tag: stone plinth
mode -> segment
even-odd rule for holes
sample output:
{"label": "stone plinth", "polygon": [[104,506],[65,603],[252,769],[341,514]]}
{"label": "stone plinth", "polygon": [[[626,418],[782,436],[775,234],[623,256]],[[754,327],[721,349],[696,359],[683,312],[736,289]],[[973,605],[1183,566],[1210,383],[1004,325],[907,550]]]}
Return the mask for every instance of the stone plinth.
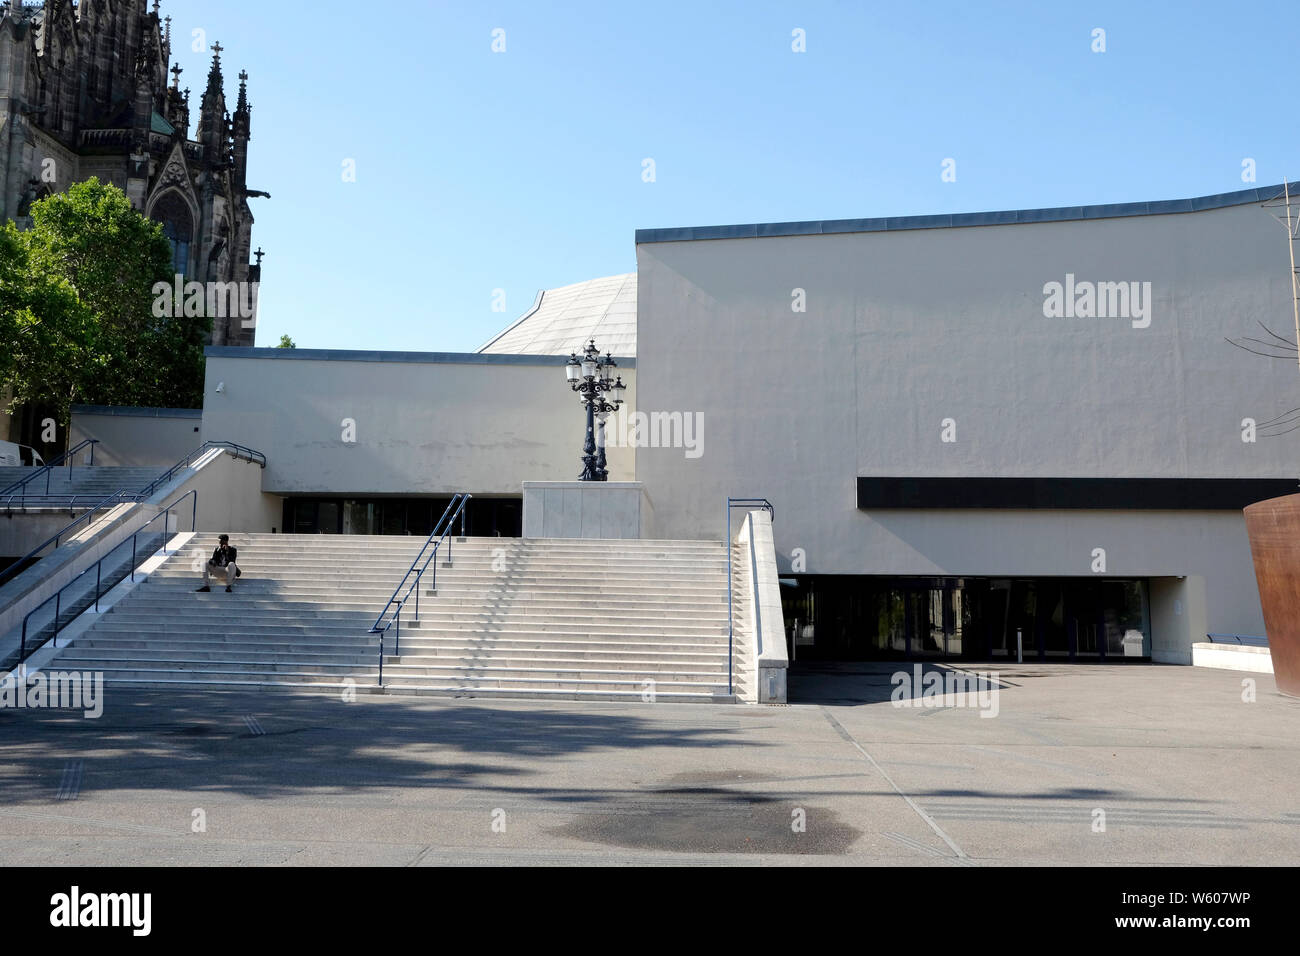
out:
{"label": "stone plinth", "polygon": [[648,507],[641,482],[525,481],[523,485],[523,538],[640,538],[647,525]]}

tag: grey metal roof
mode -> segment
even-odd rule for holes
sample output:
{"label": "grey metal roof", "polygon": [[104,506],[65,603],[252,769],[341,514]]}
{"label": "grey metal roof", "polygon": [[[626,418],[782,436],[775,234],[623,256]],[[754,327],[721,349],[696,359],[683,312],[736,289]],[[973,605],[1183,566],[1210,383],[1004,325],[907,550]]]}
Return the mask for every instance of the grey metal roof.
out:
{"label": "grey metal roof", "polygon": [[[680,227],[636,230],[635,243],[832,234],[1085,220],[1132,216],[1186,213],[1266,201],[1281,197],[1284,185],[1280,184],[1187,199],[1175,200],[922,216],[725,225],[696,227]],[[1291,182],[1290,191],[1295,196],[1300,185]]]}
{"label": "grey metal roof", "polygon": [[[203,353],[207,357],[291,361],[389,362],[396,363],[537,366],[559,366],[563,364],[555,355],[530,354],[503,354],[350,350],[228,346],[206,346]],[[625,366],[635,367],[635,359],[620,362]]]}
{"label": "grey metal roof", "polygon": [[581,351],[589,339],[594,338],[599,349],[619,357],[633,357],[636,353],[636,273],[629,273],[590,280],[540,292],[531,309],[521,318],[482,347],[479,353],[499,353],[563,355]]}
{"label": "grey metal roof", "polygon": [[189,409],[119,406],[73,404],[70,408],[72,414],[77,415],[181,418],[202,418],[202,409]]}

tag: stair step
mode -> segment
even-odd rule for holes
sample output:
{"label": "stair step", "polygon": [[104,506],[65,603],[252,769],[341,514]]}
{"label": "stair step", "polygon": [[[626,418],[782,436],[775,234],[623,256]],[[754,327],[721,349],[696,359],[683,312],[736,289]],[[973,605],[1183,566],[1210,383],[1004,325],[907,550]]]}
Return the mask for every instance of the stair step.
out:
{"label": "stair step", "polygon": [[[194,593],[201,575],[193,569],[215,547],[215,535],[205,532],[179,550],[59,654],[56,663],[102,672],[116,686],[302,689],[335,693],[344,685],[368,693],[590,700],[642,700],[651,686],[656,700],[733,702],[740,649],[728,646],[726,549],[714,542],[593,541],[475,538],[444,543],[426,579],[420,583],[420,620],[416,620],[411,592],[400,623],[381,635],[369,631],[425,542],[413,537],[230,534],[244,573],[229,595],[217,574],[210,593]],[[377,685],[382,646],[384,687]]]}

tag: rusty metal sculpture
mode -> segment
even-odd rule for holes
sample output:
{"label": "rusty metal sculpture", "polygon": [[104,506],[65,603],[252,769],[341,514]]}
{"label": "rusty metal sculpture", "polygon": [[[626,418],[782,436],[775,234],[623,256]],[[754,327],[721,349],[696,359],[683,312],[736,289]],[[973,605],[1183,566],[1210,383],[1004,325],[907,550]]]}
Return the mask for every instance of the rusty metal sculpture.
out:
{"label": "rusty metal sculpture", "polygon": [[1272,660],[1277,689],[1288,696],[1300,697],[1300,493],[1262,501],[1248,506],[1244,511]]}

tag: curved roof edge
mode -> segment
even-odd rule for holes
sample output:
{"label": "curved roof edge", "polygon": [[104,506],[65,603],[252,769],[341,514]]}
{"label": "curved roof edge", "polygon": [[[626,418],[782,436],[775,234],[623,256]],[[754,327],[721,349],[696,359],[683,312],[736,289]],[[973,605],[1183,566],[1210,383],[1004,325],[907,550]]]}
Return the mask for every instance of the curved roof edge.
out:
{"label": "curved roof edge", "polygon": [[475,351],[484,354],[497,342],[509,333],[513,331],[537,312],[540,307],[547,290],[539,290],[531,307],[522,317],[502,331],[493,336],[489,341]]}
{"label": "curved roof edge", "polygon": [[[1284,184],[1279,184],[1188,199],[1035,209],[899,217],[642,229],[636,230],[635,243],[838,234],[848,233],[1087,220],[1133,216],[1187,213],[1267,201],[1279,198],[1283,194]],[[1296,196],[1300,184],[1290,183],[1290,192]]]}

